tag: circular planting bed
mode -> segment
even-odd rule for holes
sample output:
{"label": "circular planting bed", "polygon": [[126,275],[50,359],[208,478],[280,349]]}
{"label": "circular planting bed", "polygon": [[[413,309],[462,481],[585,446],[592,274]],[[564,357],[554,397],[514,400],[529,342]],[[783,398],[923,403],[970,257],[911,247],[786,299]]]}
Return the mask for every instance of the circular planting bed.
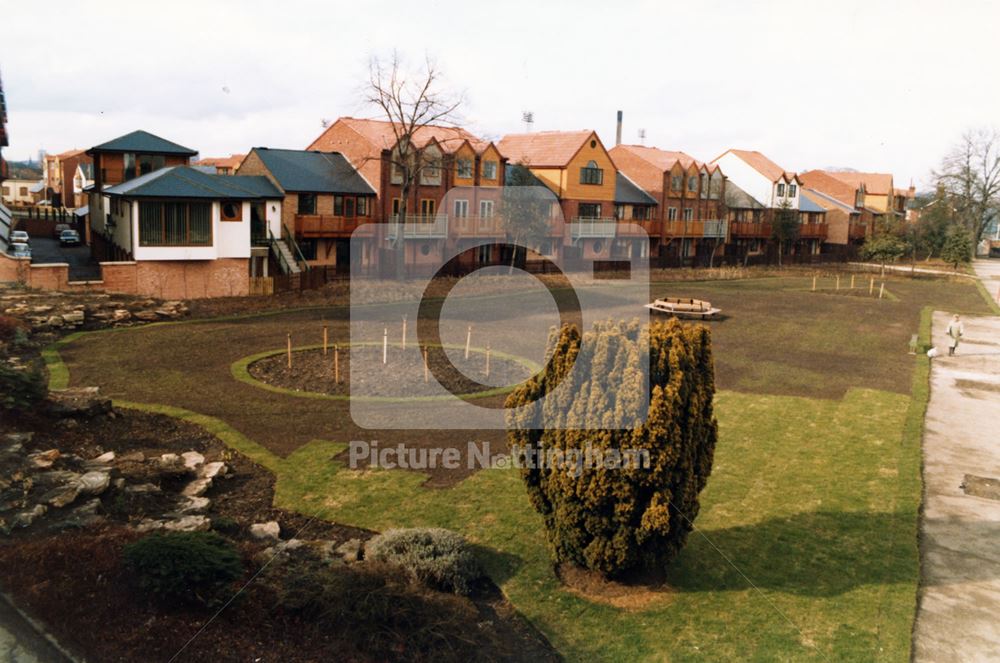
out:
{"label": "circular planting bed", "polygon": [[[451,349],[447,355],[456,370],[449,370],[448,362],[441,350],[428,352],[429,370],[426,383],[423,357],[413,345],[404,351],[398,347],[389,346],[387,362],[382,364],[382,345],[366,345],[350,348],[340,347],[339,354],[340,383],[335,378],[335,354],[332,345],[325,356],[319,347],[293,349],[290,369],[286,351],[278,350],[244,359],[234,365],[234,373],[239,374],[242,365],[251,379],[277,389],[346,399],[351,396],[350,384],[354,383],[354,397],[396,399],[439,397],[452,398],[442,393],[440,384],[452,394],[460,396],[488,396],[509,391],[517,384],[530,377],[541,368],[527,359],[491,351],[489,359],[489,376],[486,375],[486,352],[481,349],[473,349],[467,361],[462,349]],[[351,354],[361,359],[352,371]]]}

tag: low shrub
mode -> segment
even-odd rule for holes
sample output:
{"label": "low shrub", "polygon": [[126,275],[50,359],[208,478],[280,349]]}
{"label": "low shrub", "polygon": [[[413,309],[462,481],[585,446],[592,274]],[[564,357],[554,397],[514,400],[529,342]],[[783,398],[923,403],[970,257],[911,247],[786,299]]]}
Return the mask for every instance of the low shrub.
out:
{"label": "low shrub", "polygon": [[[477,657],[477,647],[483,639],[494,640],[492,633],[470,634],[469,630],[481,617],[472,603],[460,597],[431,590],[407,577],[400,577],[397,567],[375,562],[346,565],[333,565],[301,559],[295,559],[276,567],[271,567],[250,590],[267,593],[260,599],[298,620],[313,624],[324,634],[349,634],[349,640],[366,659],[411,660],[472,660]],[[351,651],[338,651],[340,659],[352,659]]]}
{"label": "low shrub", "polygon": [[238,521],[229,516],[219,516],[211,518],[211,526],[212,530],[229,535],[234,535],[240,532],[241,527]]}
{"label": "low shrub", "polygon": [[26,411],[45,398],[48,390],[41,372],[35,370],[18,370],[0,363],[0,410],[17,411]]}
{"label": "low shrub", "polygon": [[124,547],[124,557],[127,565],[138,577],[140,585],[160,598],[187,603],[199,603],[207,606],[216,605],[225,599],[227,591],[235,580],[241,577],[243,571],[241,557],[234,545],[214,532],[169,532],[152,534]]}
{"label": "low shrub", "polygon": [[412,578],[434,588],[461,594],[469,594],[472,581],[482,576],[482,571],[464,538],[455,532],[439,528],[413,528],[409,529],[391,529],[373,538],[365,545],[365,559],[382,562],[401,568]]}
{"label": "low shrub", "polygon": [[20,335],[26,334],[26,325],[17,318],[10,316],[0,315],[0,341],[8,342],[13,341]]}

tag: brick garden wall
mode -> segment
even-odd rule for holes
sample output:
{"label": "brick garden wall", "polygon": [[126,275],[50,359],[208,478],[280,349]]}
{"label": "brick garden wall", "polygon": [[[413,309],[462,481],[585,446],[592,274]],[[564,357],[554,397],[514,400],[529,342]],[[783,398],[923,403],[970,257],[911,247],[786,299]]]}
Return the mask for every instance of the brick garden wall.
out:
{"label": "brick garden wall", "polygon": [[168,299],[191,299],[230,296],[244,296],[249,294],[249,273],[248,260],[238,258],[207,261],[171,261],[107,262],[101,263],[102,281],[83,283],[69,282],[68,264],[31,265],[27,259],[15,259],[5,254],[0,254],[0,282],[18,282],[30,287],[57,291],[95,290]]}

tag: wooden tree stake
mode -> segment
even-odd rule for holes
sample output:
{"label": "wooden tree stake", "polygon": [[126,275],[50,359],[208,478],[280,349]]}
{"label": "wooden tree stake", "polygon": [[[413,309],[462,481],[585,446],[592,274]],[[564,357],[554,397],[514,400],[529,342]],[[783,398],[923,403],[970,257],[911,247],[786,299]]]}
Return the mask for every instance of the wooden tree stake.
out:
{"label": "wooden tree stake", "polygon": [[387,327],[385,327],[383,337],[383,351],[382,355],[383,365],[387,364],[387,354],[388,336],[388,332]]}
{"label": "wooden tree stake", "polygon": [[289,332],[287,335],[287,368],[290,369],[292,368],[292,349],[291,336]]}
{"label": "wooden tree stake", "polygon": [[401,346],[404,351],[406,349],[407,333],[407,317],[404,315],[402,319],[402,339]]}
{"label": "wooden tree stake", "polygon": [[423,362],[424,376],[424,382],[427,383],[429,382],[428,352],[426,345],[425,345],[422,349]]}
{"label": "wooden tree stake", "polygon": [[334,375],[336,384],[340,384],[341,380],[340,377],[339,354],[339,346],[335,344],[334,349]]}
{"label": "wooden tree stake", "polygon": [[814,292],[816,291],[817,281],[817,275],[814,274],[812,282],[812,291]]}
{"label": "wooden tree stake", "polygon": [[486,347],[485,360],[485,376],[488,378],[490,375],[490,365],[491,351],[490,346],[488,343]]}
{"label": "wooden tree stake", "polygon": [[869,294],[871,296],[873,295],[874,291],[874,277],[871,277],[870,281]]}
{"label": "wooden tree stake", "polygon": [[851,281],[850,288],[853,290],[855,287],[855,276],[853,273],[851,277]]}
{"label": "wooden tree stake", "polygon": [[328,325],[324,324],[323,327],[323,356],[327,356],[328,352]]}
{"label": "wooden tree stake", "polygon": [[835,288],[838,292],[840,288],[840,277],[839,273],[836,277],[836,286]]}
{"label": "wooden tree stake", "polygon": [[472,329],[472,325],[468,325],[467,336],[464,355],[465,360],[468,360],[470,355]]}
{"label": "wooden tree stake", "polygon": [[880,286],[879,297],[877,298],[882,299],[884,294],[884,282],[882,282]]}

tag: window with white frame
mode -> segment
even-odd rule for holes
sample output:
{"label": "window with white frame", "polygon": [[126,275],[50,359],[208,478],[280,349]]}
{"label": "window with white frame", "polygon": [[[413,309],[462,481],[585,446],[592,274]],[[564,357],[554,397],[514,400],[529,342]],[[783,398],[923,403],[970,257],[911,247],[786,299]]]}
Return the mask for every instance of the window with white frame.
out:
{"label": "window with white frame", "polygon": [[479,204],[479,216],[482,218],[492,218],[494,211],[494,201],[490,200],[481,200]]}
{"label": "window with white frame", "polygon": [[783,183],[778,183],[777,186],[777,195],[779,198],[785,196],[785,184]]}
{"label": "window with white frame", "polygon": [[796,197],[797,193],[797,185],[793,184],[789,184],[788,191],[788,195],[791,199],[792,198]]}
{"label": "window with white frame", "polygon": [[468,216],[468,200],[464,199],[458,199],[454,201],[454,217],[459,219],[464,218]]}
{"label": "window with white frame", "polygon": [[693,208],[684,208],[683,213],[683,221],[689,221],[693,220]]}
{"label": "window with white frame", "polygon": [[667,221],[675,221],[677,218],[677,207],[669,207],[667,211]]}

